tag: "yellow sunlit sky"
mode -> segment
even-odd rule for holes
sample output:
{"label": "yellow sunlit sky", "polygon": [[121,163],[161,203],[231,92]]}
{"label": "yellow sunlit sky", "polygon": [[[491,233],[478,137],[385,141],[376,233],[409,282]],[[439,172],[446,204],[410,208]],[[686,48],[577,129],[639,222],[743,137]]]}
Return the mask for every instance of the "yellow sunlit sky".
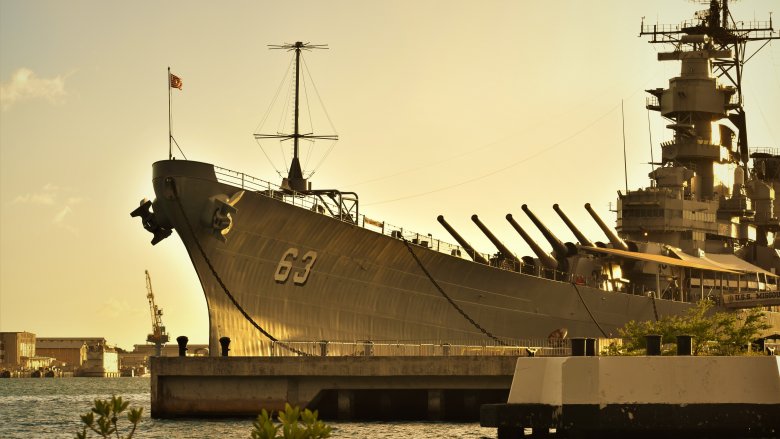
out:
{"label": "yellow sunlit sky", "polygon": [[[658,144],[671,136],[658,114],[645,111],[645,89],[664,87],[679,71],[678,62],[657,63],[656,52],[667,49],[638,37],[641,22],[678,24],[706,6],[685,0],[421,1],[134,1],[0,1],[0,331],[29,331],[41,336],[101,336],[126,349],[144,342],[151,328],[143,270],[150,270],[156,298],[171,338],[186,334],[193,343],[208,342],[206,301],[184,248],[176,234],[153,247],[139,220],[129,215],[143,197],[152,198],[151,164],[168,155],[168,65],[183,81],[183,90],[173,90],[173,134],[187,157],[276,182],[280,179],[252,136],[271,102],[290,61],[290,53],[268,50],[267,45],[299,41],[330,45],[328,50],[305,53],[305,60],[340,139],[312,180],[313,186],[359,192],[362,214],[452,242],[435,218],[440,213],[481,252],[496,251],[468,218],[474,213],[520,256],[532,253],[503,217],[510,212],[547,249],[547,244],[519,208],[525,202],[564,242],[575,239],[551,208],[556,202],[591,240],[606,240],[582,206],[589,201],[606,222],[614,226],[616,190],[625,190],[621,102],[624,106],[629,189],[647,186],[652,136],[655,159],[661,157]],[[750,146],[780,148],[780,41],[774,41],[748,62],[744,76]],[[737,20],[768,20],[770,11],[780,12],[778,0],[742,0],[731,5]]]}

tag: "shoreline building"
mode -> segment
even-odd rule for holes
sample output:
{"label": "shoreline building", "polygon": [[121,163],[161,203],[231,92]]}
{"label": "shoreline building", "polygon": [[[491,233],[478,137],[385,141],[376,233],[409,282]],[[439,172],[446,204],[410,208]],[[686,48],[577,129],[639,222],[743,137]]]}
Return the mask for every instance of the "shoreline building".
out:
{"label": "shoreline building", "polygon": [[75,372],[86,360],[87,345],[84,339],[78,338],[48,338],[38,338],[36,345],[38,353],[55,358],[55,364],[60,367],[63,371],[70,372]]}
{"label": "shoreline building", "polygon": [[11,369],[26,369],[30,368],[30,359],[36,357],[36,334],[28,332],[0,332],[0,368]]}
{"label": "shoreline building", "polygon": [[102,377],[119,377],[119,367],[118,354],[115,348],[109,346],[105,338],[99,337],[38,337],[37,348],[40,353],[56,358],[58,365],[65,371],[73,372],[75,376]]}

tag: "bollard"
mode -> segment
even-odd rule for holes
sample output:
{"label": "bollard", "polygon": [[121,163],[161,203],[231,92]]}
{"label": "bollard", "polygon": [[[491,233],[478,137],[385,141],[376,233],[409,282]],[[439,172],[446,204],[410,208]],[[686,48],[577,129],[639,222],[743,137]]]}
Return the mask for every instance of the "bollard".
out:
{"label": "bollard", "polygon": [[531,348],[527,347],[526,346],[525,351],[528,357],[535,357],[536,354],[538,350],[538,348]]}
{"label": "bollard", "polygon": [[324,340],[318,342],[320,347],[320,356],[325,357],[328,355],[328,341]]}
{"label": "bollard", "polygon": [[657,334],[650,334],[645,336],[647,348],[646,349],[646,355],[651,356],[656,356],[661,355],[661,348],[662,336]]}
{"label": "bollard", "polygon": [[679,335],[676,337],[677,341],[677,356],[688,356],[692,355],[692,342],[693,336],[687,335]]}
{"label": "bollard", "polygon": [[592,338],[586,338],[585,341],[585,355],[588,356],[596,356],[596,339]]}
{"label": "bollard", "polygon": [[451,347],[450,343],[446,343],[442,344],[442,352],[444,356],[448,356],[450,355]]}
{"label": "bollard", "polygon": [[187,349],[188,337],[184,336],[180,336],[175,339],[177,340],[179,350],[178,352],[178,356],[183,357],[185,358]]}
{"label": "bollard", "polygon": [[571,356],[585,356],[586,352],[586,338],[571,338]]}
{"label": "bollard", "polygon": [[221,347],[221,356],[227,357],[230,349],[229,348],[230,341],[231,341],[229,337],[221,337],[219,340]]}
{"label": "bollard", "polygon": [[364,341],[363,344],[364,344],[364,348],[363,355],[366,356],[373,356],[373,342],[371,341]]}

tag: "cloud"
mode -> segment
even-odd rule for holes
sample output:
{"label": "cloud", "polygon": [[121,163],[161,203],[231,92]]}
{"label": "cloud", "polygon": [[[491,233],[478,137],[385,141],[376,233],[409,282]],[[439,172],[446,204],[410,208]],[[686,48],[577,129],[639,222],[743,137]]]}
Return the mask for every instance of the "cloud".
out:
{"label": "cloud", "polygon": [[50,205],[54,204],[54,199],[52,194],[46,193],[39,193],[35,194],[26,194],[17,196],[13,201],[13,203],[18,204],[29,204]]}
{"label": "cloud", "polygon": [[78,230],[74,226],[70,224],[71,218],[76,211],[75,206],[85,201],[82,197],[65,197],[71,190],[48,183],[39,190],[33,193],[28,193],[20,195],[14,198],[13,204],[24,204],[37,205],[45,207],[51,212],[55,212],[52,218],[51,223],[56,226],[66,230],[71,233],[78,234]]}
{"label": "cloud", "polygon": [[57,226],[75,235],[78,235],[79,231],[76,227],[71,224],[70,217],[72,217],[75,212],[74,206],[83,200],[80,198],[71,197],[66,200],[65,204],[56,214],[53,218],[52,223]]}
{"label": "cloud", "polygon": [[118,317],[127,317],[128,315],[137,314],[137,310],[130,306],[126,300],[119,300],[113,297],[110,297],[101,304],[97,314],[114,319]]}
{"label": "cloud", "polygon": [[13,201],[14,204],[25,204],[48,205],[53,205],[60,188],[54,185],[48,183],[42,187],[41,190],[35,193],[29,193],[17,196]]}
{"label": "cloud", "polygon": [[9,109],[18,102],[34,99],[45,99],[52,103],[62,103],[67,93],[65,89],[64,79],[61,75],[51,79],[40,78],[31,70],[27,68],[19,68],[12,74],[11,79],[7,82],[0,84],[0,108],[4,111]]}
{"label": "cloud", "polygon": [[54,224],[62,224],[65,217],[69,214],[73,212],[72,208],[68,205],[67,205],[62,209],[61,209],[59,213],[56,214],[53,220]]}

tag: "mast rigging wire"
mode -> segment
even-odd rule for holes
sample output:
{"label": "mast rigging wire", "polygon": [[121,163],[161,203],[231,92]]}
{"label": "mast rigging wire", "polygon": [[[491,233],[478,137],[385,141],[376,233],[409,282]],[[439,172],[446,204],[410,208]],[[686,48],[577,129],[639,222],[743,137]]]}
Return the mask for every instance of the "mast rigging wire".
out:
{"label": "mast rigging wire", "polygon": [[[264,125],[271,113],[271,111],[275,103],[278,99],[280,93],[283,86],[286,82],[290,70],[292,65],[292,60],[291,60],[280,82],[264,116],[255,128],[254,132],[259,132]],[[274,170],[281,178],[282,174],[273,162],[265,149],[259,139],[255,139],[258,145],[268,161],[274,169]]]}
{"label": "mast rigging wire", "polygon": [[[301,57],[302,62],[306,76],[308,76],[319,103],[334,135],[338,136],[338,133],[332,121],[321,97],[315,82],[306,63],[305,58]],[[328,157],[334,148],[337,140],[332,140],[328,148],[309,174],[309,178],[313,176],[315,173]],[[313,120],[310,113],[310,120],[313,125]]]}
{"label": "mast rigging wire", "polygon": [[[383,180],[407,173],[440,165],[467,155],[488,149],[505,141],[516,136],[512,134],[491,142],[479,147],[454,155],[446,155],[446,157],[440,160],[431,162],[382,176],[372,178],[345,185],[352,187]],[[646,81],[644,82],[645,86],[635,89],[628,97],[630,98],[639,92],[645,90],[646,86],[658,78],[663,71],[663,65],[658,65]],[[551,118],[557,120],[573,112],[587,104],[592,102],[591,97],[573,106],[574,110],[559,113]],[[602,95],[612,88],[612,83],[608,86],[596,95]],[[584,129],[574,134],[573,137],[586,130],[589,126]],[[613,112],[614,108],[607,111],[607,113]],[[467,183],[475,180],[469,180]],[[535,128],[540,129],[537,125]],[[389,200],[388,202],[397,200]],[[655,47],[653,48],[658,51]],[[411,196],[416,197],[417,195]]]}
{"label": "mast rigging wire", "polygon": [[569,141],[591,128],[616,110],[618,105],[611,108],[606,112],[581,129],[559,141],[528,156],[485,174],[456,183],[448,186],[442,187],[428,191],[401,197],[365,204],[368,206],[389,203],[423,196],[443,191],[475,182],[510,169],[518,165],[531,160]]}

